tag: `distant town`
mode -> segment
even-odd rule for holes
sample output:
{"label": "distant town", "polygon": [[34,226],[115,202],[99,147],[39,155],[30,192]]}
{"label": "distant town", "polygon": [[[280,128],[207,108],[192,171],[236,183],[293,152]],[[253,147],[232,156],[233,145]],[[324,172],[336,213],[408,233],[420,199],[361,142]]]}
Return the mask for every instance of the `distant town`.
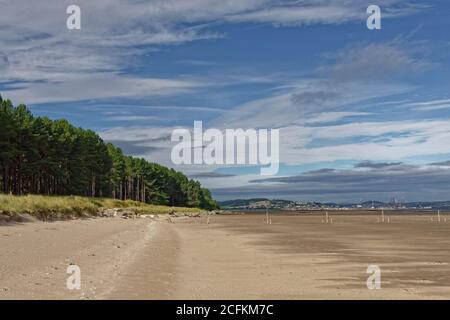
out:
{"label": "distant town", "polygon": [[324,203],[314,202],[296,201],[276,199],[255,198],[253,199],[241,199],[218,202],[222,209],[227,210],[240,210],[244,211],[259,210],[266,210],[297,211],[320,210],[340,210],[363,209],[375,209],[398,210],[450,210],[450,201],[426,202],[404,202],[394,198],[389,202],[371,201],[366,201],[361,203],[351,204]]}

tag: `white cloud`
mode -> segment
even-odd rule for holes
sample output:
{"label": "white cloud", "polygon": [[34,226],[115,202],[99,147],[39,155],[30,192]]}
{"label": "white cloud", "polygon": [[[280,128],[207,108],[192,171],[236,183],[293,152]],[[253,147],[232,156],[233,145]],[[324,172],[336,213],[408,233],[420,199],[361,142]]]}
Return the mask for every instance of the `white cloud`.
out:
{"label": "white cloud", "polygon": [[150,120],[152,121],[157,120],[161,120],[161,118],[156,116],[152,116],[134,115],[118,115],[114,116],[110,116],[108,119],[108,120],[119,121],[146,121]]}
{"label": "white cloud", "polygon": [[311,118],[310,117],[307,121],[308,124],[314,124],[321,123],[332,122],[340,120],[351,117],[365,116],[369,116],[374,114],[373,113],[365,112],[323,112],[325,113],[321,113],[315,117]]}
{"label": "white cloud", "polygon": [[290,6],[274,8],[270,8],[234,15],[227,17],[227,20],[233,22],[245,22],[268,23],[272,23],[278,25],[299,25],[322,24],[334,24],[361,19],[363,15],[361,11],[357,10],[353,7],[346,7],[331,5],[326,5],[324,6],[294,7]]}
{"label": "white cloud", "polygon": [[25,103],[34,104],[65,101],[65,102],[72,101],[118,97],[127,98],[125,97],[134,98],[149,96],[161,96],[186,92],[205,85],[195,81],[181,80],[142,78],[122,75],[115,73],[99,73],[89,74],[82,73],[69,76],[62,75],[57,81],[50,83],[45,82],[35,83],[31,85],[15,84],[6,87],[13,90],[7,91],[7,97],[17,103]]}
{"label": "white cloud", "polygon": [[[367,17],[366,10],[369,5],[373,4],[373,1],[355,0],[348,0],[344,1],[334,0],[304,0],[292,2],[281,2],[275,5],[257,8],[258,9],[227,16],[226,20],[232,22],[270,23],[275,25],[288,26],[296,26],[318,24],[338,24],[348,22],[364,21]],[[421,5],[413,5],[394,0],[381,0],[376,3],[383,8],[383,17],[388,18],[397,17],[416,13],[427,8],[427,6]]]}
{"label": "white cloud", "polygon": [[411,74],[425,70],[431,67],[430,63],[423,59],[419,58],[414,55],[415,51],[411,45],[406,45],[397,41],[389,43],[372,43],[348,48],[327,56],[327,57],[336,59],[335,63],[321,67],[319,70],[320,74],[326,75],[338,81],[371,81],[384,79],[402,74]]}
{"label": "white cloud", "polygon": [[[344,160],[401,160],[407,158],[443,154],[448,154],[446,143],[450,137],[450,120],[423,120],[421,121],[398,121],[376,122],[365,122],[319,127],[292,127],[282,128],[280,132],[280,161],[289,164],[302,164],[329,161]],[[313,141],[321,141],[323,146],[309,146]]]}
{"label": "white cloud", "polygon": [[450,107],[450,99],[441,99],[439,100],[433,100],[422,102],[417,102],[413,103],[403,104],[402,107],[411,107],[416,110],[423,111],[432,111],[436,110],[449,109]]}

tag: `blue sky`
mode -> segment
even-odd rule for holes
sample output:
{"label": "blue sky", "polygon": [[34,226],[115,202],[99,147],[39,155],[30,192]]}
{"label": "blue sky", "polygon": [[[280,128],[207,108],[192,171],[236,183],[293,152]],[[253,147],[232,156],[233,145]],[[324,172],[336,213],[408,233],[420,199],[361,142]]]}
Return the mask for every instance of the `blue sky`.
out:
{"label": "blue sky", "polygon": [[[388,201],[393,195],[408,200],[450,200],[450,171],[448,142],[450,138],[450,40],[448,35],[450,10],[448,1],[425,1],[303,0],[293,1],[257,0],[174,0],[135,1],[129,0],[77,1],[82,13],[82,30],[66,30],[66,7],[74,1],[46,0],[38,2],[0,0],[0,92],[6,98],[30,106],[34,114],[67,119],[78,126],[95,129],[105,140],[114,142],[126,152],[178,169],[200,180],[219,199],[262,197],[343,202],[367,200]],[[174,166],[170,159],[170,134],[176,127],[192,128],[194,120],[203,120],[204,127],[227,128],[280,128],[280,171],[276,177],[261,177],[258,168],[249,166]],[[366,9],[370,3],[380,5],[382,12],[382,30],[368,30]]]}

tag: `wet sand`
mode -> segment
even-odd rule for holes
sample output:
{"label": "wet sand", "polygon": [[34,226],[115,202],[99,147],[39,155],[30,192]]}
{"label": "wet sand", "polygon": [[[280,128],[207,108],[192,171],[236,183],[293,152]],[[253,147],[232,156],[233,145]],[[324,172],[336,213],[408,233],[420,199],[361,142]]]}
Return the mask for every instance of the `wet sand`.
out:
{"label": "wet sand", "polygon": [[[264,215],[211,216],[210,224],[206,224],[206,218],[196,219],[189,218],[179,219],[172,223],[147,219],[127,220],[112,218],[47,223],[39,222],[0,226],[0,299],[244,299],[450,299],[450,222],[431,222],[429,215],[389,215],[389,224],[377,223],[378,216],[333,214],[333,224],[322,224],[323,217],[318,215],[271,215],[272,225],[264,224]],[[66,269],[72,263],[81,267],[82,290],[67,290],[66,285]],[[381,290],[368,290],[366,280],[369,275],[365,272],[370,264],[381,268]]]}

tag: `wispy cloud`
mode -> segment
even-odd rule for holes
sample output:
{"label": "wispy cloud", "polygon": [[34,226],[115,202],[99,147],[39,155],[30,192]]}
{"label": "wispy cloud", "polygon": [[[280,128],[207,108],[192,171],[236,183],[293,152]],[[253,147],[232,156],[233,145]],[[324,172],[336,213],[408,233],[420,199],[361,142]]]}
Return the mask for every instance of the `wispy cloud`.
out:
{"label": "wispy cloud", "polygon": [[218,178],[231,177],[235,177],[235,175],[229,174],[225,174],[213,172],[202,172],[204,173],[199,173],[191,175],[190,176],[191,178],[196,179],[201,179]]}
{"label": "wispy cloud", "polygon": [[409,107],[416,110],[423,111],[432,111],[445,109],[449,109],[450,107],[450,99],[442,99],[438,100],[433,100],[421,102],[417,102],[405,104],[400,105],[403,107]]}
{"label": "wispy cloud", "polygon": [[[332,0],[321,0],[317,1],[309,0],[288,2],[268,6],[231,15],[226,16],[226,21],[237,22],[268,23],[280,26],[297,26],[319,24],[339,24],[347,22],[351,22],[362,21],[367,17],[366,12],[367,7],[372,3],[371,1],[351,0],[342,1]],[[381,0],[376,3],[385,9],[385,18],[389,18],[415,14],[429,7],[428,5],[405,3],[401,1],[389,0],[385,1]]]}
{"label": "wispy cloud", "polygon": [[396,166],[398,166],[402,164],[402,162],[379,162],[367,161],[363,161],[365,162],[356,163],[358,164],[354,165],[354,168],[361,168],[378,169],[382,169],[391,167]]}
{"label": "wispy cloud", "polygon": [[431,164],[431,165],[436,166],[450,167],[450,160],[442,162],[436,162]]}
{"label": "wispy cloud", "polygon": [[47,82],[19,83],[9,84],[5,86],[9,98],[13,99],[16,103],[23,103],[36,104],[40,103],[78,101],[82,100],[118,97],[131,97],[136,98],[148,96],[160,96],[183,93],[207,85],[195,80],[185,80],[150,78],[121,75],[115,72],[110,72],[106,73],[87,73],[73,74],[69,76],[61,75],[57,81]]}
{"label": "wispy cloud", "polygon": [[426,70],[432,66],[432,64],[419,56],[414,55],[415,51],[410,46],[400,42],[395,41],[387,43],[373,43],[350,47],[333,55],[327,55],[327,57],[336,59],[335,63],[321,67],[319,71],[321,74],[329,76],[338,81],[368,81],[381,80],[406,73],[411,75],[416,72],[420,72]]}
{"label": "wispy cloud", "polygon": [[405,121],[363,122],[317,127],[291,127],[283,128],[280,132],[281,148],[281,154],[280,158],[282,162],[291,164],[310,163],[325,161],[350,160],[362,161],[369,159],[376,161],[390,160],[395,161],[419,156],[444,155],[448,153],[445,140],[450,139],[450,122],[446,120],[430,120],[414,121]]}

